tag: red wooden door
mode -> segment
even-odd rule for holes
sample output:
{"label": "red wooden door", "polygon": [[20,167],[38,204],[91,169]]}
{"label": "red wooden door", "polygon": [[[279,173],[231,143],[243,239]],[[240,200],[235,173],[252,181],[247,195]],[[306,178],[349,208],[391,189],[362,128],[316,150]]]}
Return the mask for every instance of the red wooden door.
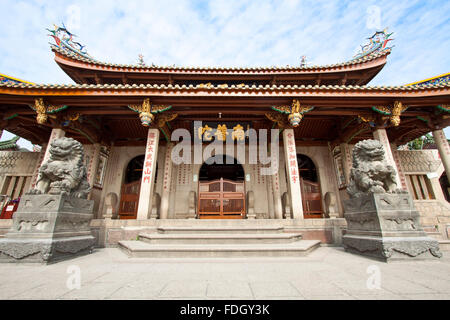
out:
{"label": "red wooden door", "polygon": [[235,182],[230,180],[226,180],[222,179],[209,182],[199,182],[199,189],[198,214],[199,219],[241,219],[245,218],[245,187],[244,182]]}
{"label": "red wooden door", "polygon": [[302,202],[303,206],[304,218],[322,218],[323,211],[322,210],[322,204],[321,197],[320,184],[306,180],[300,178],[301,186]]}
{"label": "red wooden door", "polygon": [[122,187],[120,204],[119,209],[119,219],[136,219],[139,200],[141,181],[139,180],[128,184],[124,184]]}

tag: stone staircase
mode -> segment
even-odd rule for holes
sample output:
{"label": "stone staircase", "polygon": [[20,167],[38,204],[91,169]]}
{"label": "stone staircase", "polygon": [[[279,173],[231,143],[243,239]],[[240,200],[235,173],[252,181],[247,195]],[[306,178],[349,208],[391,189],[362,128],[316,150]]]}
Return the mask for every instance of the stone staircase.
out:
{"label": "stone staircase", "polygon": [[197,257],[272,257],[276,256],[291,257],[303,256],[320,246],[320,240],[302,240],[301,233],[285,233],[283,226],[215,225],[195,226],[161,226],[157,228],[155,233],[140,233],[137,241],[119,241],[119,247],[131,257],[161,258],[184,257],[192,258]]}

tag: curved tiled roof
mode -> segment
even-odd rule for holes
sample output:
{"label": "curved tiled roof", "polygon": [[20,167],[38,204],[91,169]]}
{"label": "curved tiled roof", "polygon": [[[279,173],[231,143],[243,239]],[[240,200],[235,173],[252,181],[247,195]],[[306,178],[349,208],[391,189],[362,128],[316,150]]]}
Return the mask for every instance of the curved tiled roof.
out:
{"label": "curved tiled roof", "polygon": [[345,62],[335,64],[327,65],[308,66],[304,67],[296,66],[274,67],[276,66],[268,67],[198,67],[190,66],[186,67],[168,66],[155,66],[157,65],[148,66],[124,64],[119,64],[102,62],[94,59],[88,59],[64,50],[54,45],[50,45],[53,51],[74,60],[103,67],[134,69],[141,71],[174,71],[179,72],[204,71],[211,72],[215,71],[224,72],[256,72],[279,71],[287,72],[286,71],[296,72],[315,71],[350,66],[365,63],[387,55],[391,53],[391,49],[387,49],[381,52],[373,53],[363,57]]}
{"label": "curved tiled roof", "polygon": [[173,90],[186,89],[195,90],[200,89],[214,91],[227,90],[242,91],[283,90],[287,90],[297,89],[301,90],[305,89],[310,90],[324,90],[347,91],[351,90],[368,91],[425,91],[431,89],[450,89],[450,83],[443,84],[413,85],[407,86],[403,85],[399,86],[369,86],[365,85],[361,86],[357,85],[300,85],[250,85],[241,86],[235,85],[219,85],[215,86],[193,85],[187,85],[144,84],[137,85],[121,84],[54,84],[30,84],[24,83],[16,84],[10,83],[0,84],[0,87],[12,88],[35,89],[90,89],[94,90],[105,89],[123,90],[130,89],[150,89]]}

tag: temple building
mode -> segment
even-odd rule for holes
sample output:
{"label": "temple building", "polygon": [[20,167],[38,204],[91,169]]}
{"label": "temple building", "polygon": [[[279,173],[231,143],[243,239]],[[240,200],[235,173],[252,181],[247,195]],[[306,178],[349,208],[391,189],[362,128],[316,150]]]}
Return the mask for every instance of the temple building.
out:
{"label": "temple building", "polygon": [[[47,147],[52,140],[66,135],[83,143],[89,184],[93,187],[89,198],[95,201],[95,216],[91,226],[100,246],[116,246],[119,241],[136,239],[139,233],[163,226],[182,227],[209,225],[281,226],[288,232],[301,232],[303,239],[320,240],[322,244],[338,244],[347,225],[343,216],[343,200],[348,199],[346,188],[349,183],[353,146],[363,139],[376,139],[382,143],[388,162],[397,170],[397,186],[410,193],[419,212],[424,229],[435,238],[444,241],[450,237],[450,207],[439,181],[443,174],[450,178],[450,147],[442,129],[450,125],[450,89],[449,74],[407,85],[391,86],[369,86],[370,81],[385,67],[391,52],[390,35],[385,31],[377,32],[359,54],[346,62],[329,65],[306,65],[279,67],[190,67],[146,65],[141,56],[137,65],[115,64],[99,61],[89,55],[66,28],[55,27],[51,32],[56,44],[51,45],[56,64],[76,83],[67,85],[30,83],[4,75],[0,76],[0,128],[42,146],[41,152],[0,151],[0,194],[15,200],[35,186],[39,165],[49,157]],[[398,150],[400,146],[431,131],[438,149],[416,150]],[[0,220],[0,233],[5,233],[10,226],[10,220]],[[274,160],[276,164],[273,174],[264,173]],[[196,159],[196,150],[211,157]],[[182,139],[180,132],[190,132],[190,140]],[[252,150],[252,142],[256,140],[259,150]],[[277,160],[272,156],[275,149],[279,150]]]}

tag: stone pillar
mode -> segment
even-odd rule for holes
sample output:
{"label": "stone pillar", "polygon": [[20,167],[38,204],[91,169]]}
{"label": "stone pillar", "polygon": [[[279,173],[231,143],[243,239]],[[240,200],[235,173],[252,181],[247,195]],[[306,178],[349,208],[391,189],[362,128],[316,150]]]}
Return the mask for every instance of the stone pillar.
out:
{"label": "stone pillar", "polygon": [[272,179],[266,179],[267,194],[268,204],[268,217],[269,219],[273,219],[275,218],[273,204],[273,192],[272,183]]}
{"label": "stone pillar", "polygon": [[281,196],[280,190],[279,175],[278,170],[276,173],[272,175],[271,184],[272,182],[273,190],[273,204],[275,219],[283,219],[283,214]]}
{"label": "stone pillar", "polygon": [[292,215],[294,219],[303,219],[303,214],[302,199],[300,185],[300,177],[298,169],[297,156],[295,141],[294,130],[292,129],[285,129],[283,132],[283,139],[285,156],[285,160],[287,176],[287,184],[291,206]]}
{"label": "stone pillar", "polygon": [[376,129],[373,133],[374,138],[379,141],[382,145],[385,152],[385,156],[387,163],[393,167],[394,167],[395,171],[396,171],[395,180],[398,188],[402,188],[402,183],[398,174],[399,170],[396,164],[386,131],[384,128],[378,128],[380,129]]}
{"label": "stone pillar", "polygon": [[400,160],[398,155],[397,146],[395,143],[391,143],[390,145],[394,160],[396,164],[398,171],[398,175],[401,182],[400,188],[406,191],[408,191],[408,185],[407,187],[406,177]]}
{"label": "stone pillar", "polygon": [[348,185],[350,181],[350,177],[352,165],[352,156],[349,144],[345,143],[341,143],[340,146],[341,156],[346,185]]}
{"label": "stone pillar", "polygon": [[41,149],[39,157],[37,162],[33,171],[33,174],[30,185],[30,189],[34,189],[36,184],[39,171],[39,169],[43,161],[47,147],[47,144],[45,143],[41,145]]}
{"label": "stone pillar", "polygon": [[[94,148],[92,158],[89,164],[89,166],[87,176],[89,185],[93,188],[97,171],[99,163],[101,146],[99,143],[97,143],[93,145]],[[91,199],[92,195],[92,191],[91,191],[87,199]]]}
{"label": "stone pillar", "polygon": [[439,154],[445,170],[448,179],[450,182],[450,148],[446,137],[443,130],[439,129],[432,132],[435,142],[439,151]]}
{"label": "stone pillar", "polygon": [[31,186],[31,189],[35,188],[35,187],[37,180],[39,169],[42,164],[43,163],[49,159],[50,155],[49,151],[50,149],[51,142],[54,140],[65,136],[65,131],[61,129],[55,128],[53,129],[52,129],[50,137],[47,144],[42,144],[41,155],[38,161],[33,174]]}
{"label": "stone pillar", "polygon": [[271,183],[273,188],[273,208],[275,219],[283,219],[283,205],[281,202],[280,179],[279,171],[280,167],[280,162],[275,155],[280,153],[272,153],[273,148],[278,148],[279,146],[275,144],[270,144],[270,157],[272,162],[272,166],[278,170],[272,175]]}
{"label": "stone pillar", "polygon": [[173,147],[173,143],[168,143],[166,147],[165,159],[164,164],[163,182],[162,193],[161,204],[160,219],[168,219],[169,201],[170,191],[172,176],[172,163],[171,154]]}
{"label": "stone pillar", "polygon": [[143,168],[143,173],[142,175],[140,192],[138,209],[137,214],[137,220],[147,220],[151,212],[152,207],[154,184],[155,175],[158,150],[159,138],[159,130],[152,128],[148,130],[147,142],[145,156],[145,160]]}
{"label": "stone pillar", "polygon": [[48,160],[50,156],[50,151],[49,153],[51,143],[53,140],[64,137],[65,135],[65,131],[61,129],[56,128],[52,129],[51,133],[46,149],[42,163]]}

